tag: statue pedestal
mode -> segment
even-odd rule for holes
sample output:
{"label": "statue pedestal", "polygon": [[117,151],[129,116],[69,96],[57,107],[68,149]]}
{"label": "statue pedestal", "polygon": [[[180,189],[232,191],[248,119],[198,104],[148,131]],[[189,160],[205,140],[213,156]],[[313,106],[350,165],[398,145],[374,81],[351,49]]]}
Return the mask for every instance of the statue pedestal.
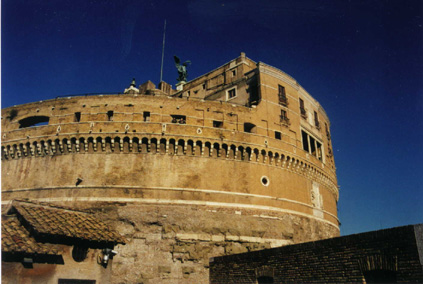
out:
{"label": "statue pedestal", "polygon": [[176,90],[178,91],[182,91],[183,89],[183,87],[186,83],[186,81],[182,81],[178,82],[175,86],[176,86]]}

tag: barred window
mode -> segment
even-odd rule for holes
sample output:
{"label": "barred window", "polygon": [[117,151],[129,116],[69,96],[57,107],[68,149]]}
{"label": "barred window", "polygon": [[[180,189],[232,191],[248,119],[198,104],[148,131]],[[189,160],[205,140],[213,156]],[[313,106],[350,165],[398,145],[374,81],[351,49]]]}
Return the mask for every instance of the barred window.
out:
{"label": "barred window", "polygon": [[314,119],[316,128],[320,129],[320,125],[317,112],[315,110],[314,113]]}
{"label": "barred window", "polygon": [[279,104],[281,105],[285,105],[286,107],[287,103],[287,99],[285,89],[283,86],[279,85],[278,86],[278,90]]}

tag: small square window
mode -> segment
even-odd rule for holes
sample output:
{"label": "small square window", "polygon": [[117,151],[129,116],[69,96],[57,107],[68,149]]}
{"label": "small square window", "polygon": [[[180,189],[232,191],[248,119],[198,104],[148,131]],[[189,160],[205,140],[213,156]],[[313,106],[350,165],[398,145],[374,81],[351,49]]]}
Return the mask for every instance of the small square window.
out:
{"label": "small square window", "polygon": [[232,70],[232,77],[235,77],[236,75],[236,70]]}
{"label": "small square window", "polygon": [[144,113],[143,111],[143,116],[144,122],[146,122],[150,121],[150,112],[145,111]]}
{"label": "small square window", "polygon": [[232,89],[227,91],[227,98],[228,100],[236,97],[236,89],[234,88]]}
{"label": "small square window", "polygon": [[213,121],[213,127],[218,128],[222,128],[223,126],[223,121]]}
{"label": "small square window", "polygon": [[281,140],[281,132],[275,131],[275,139]]}
{"label": "small square window", "polygon": [[256,133],[257,128],[255,127],[257,126],[251,123],[244,123],[244,132],[249,133]]}

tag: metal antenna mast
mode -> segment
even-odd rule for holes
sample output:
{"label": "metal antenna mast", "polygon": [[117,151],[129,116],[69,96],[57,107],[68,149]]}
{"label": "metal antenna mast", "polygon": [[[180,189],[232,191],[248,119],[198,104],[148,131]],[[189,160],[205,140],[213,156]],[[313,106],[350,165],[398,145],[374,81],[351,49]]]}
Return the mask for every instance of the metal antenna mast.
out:
{"label": "metal antenna mast", "polygon": [[161,65],[160,78],[160,82],[162,82],[163,66],[164,56],[165,40],[166,24],[166,19],[164,22],[164,30],[163,39],[162,56]]}

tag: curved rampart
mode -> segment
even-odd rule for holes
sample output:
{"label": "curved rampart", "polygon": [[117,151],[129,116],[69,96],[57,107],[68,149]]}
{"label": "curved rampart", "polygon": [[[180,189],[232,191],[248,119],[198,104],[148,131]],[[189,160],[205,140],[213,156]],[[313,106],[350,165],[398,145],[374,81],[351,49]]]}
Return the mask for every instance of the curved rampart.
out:
{"label": "curved rampart", "polygon": [[[117,275],[130,275],[125,281],[130,283],[148,279],[161,282],[170,277],[172,283],[185,283],[183,277],[190,274],[198,283],[207,278],[208,257],[325,238],[339,235],[339,221],[337,217],[338,190],[329,131],[329,120],[320,105],[293,82],[286,85],[286,96],[277,98],[277,92],[285,91],[280,84],[287,80],[293,81],[275,69],[261,65],[261,81],[255,85],[253,71],[249,71],[249,80],[239,78],[228,84],[239,102],[247,98],[254,86],[258,85],[255,104],[248,107],[229,102],[192,99],[189,95],[207,93],[207,84],[200,80],[189,83],[191,90],[184,90],[175,97],[168,97],[155,90],[153,95],[106,95],[60,98],[2,109],[2,190],[3,202],[15,198],[29,198],[87,208],[96,211],[132,241],[124,248],[118,247],[122,254],[115,260]],[[210,81],[216,84],[240,73],[232,71],[225,75],[211,73]],[[218,98],[229,96],[224,85],[213,85],[212,96]],[[143,266],[141,280],[125,270]],[[179,276],[173,279],[168,274],[175,270]],[[143,258],[151,259],[149,263],[140,263]]]}

